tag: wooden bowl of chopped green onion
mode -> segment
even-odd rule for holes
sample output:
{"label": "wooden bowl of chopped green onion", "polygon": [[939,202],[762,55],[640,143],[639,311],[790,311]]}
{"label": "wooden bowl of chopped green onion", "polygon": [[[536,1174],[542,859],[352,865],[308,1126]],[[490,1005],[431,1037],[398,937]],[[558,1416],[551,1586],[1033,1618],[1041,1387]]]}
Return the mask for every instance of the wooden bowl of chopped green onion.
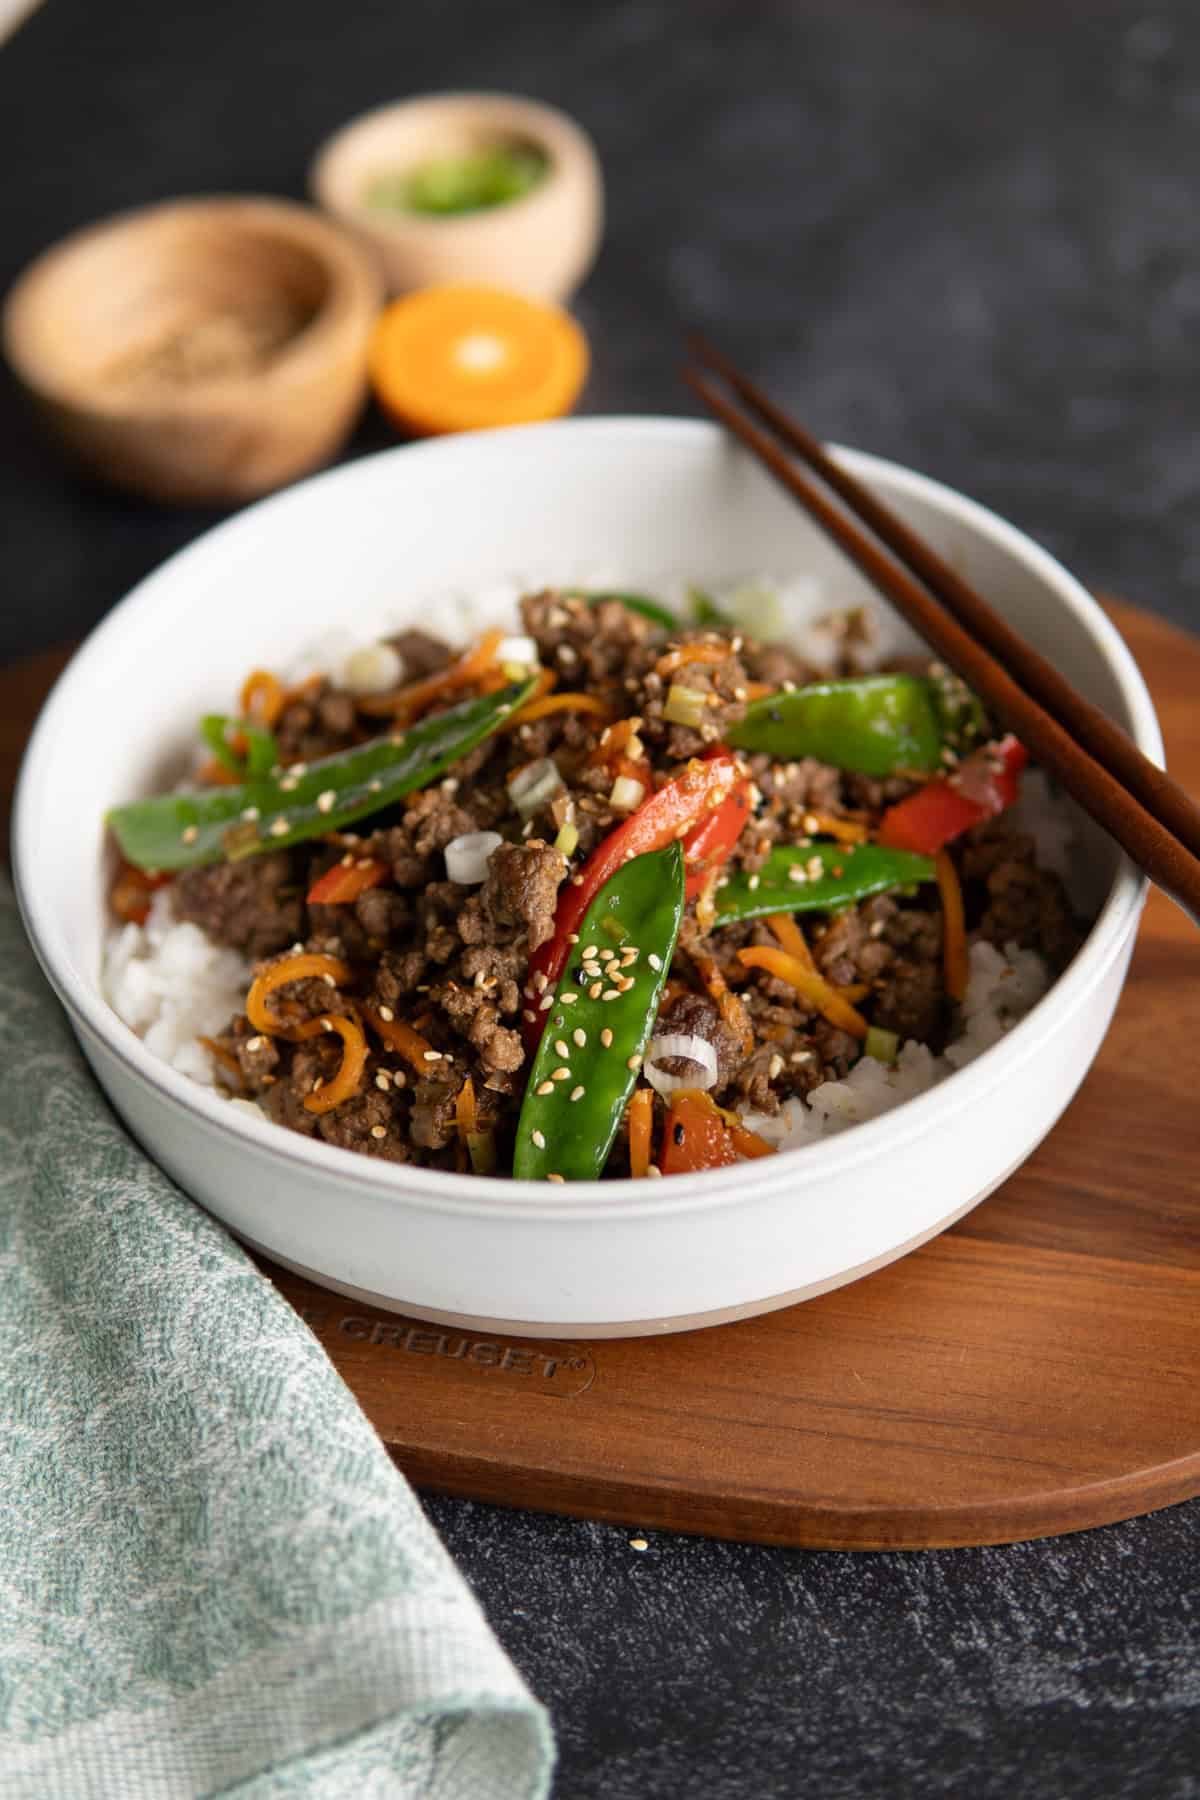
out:
{"label": "wooden bowl of chopped green onion", "polygon": [[586,275],[598,248],[603,208],[601,175],[595,149],[586,134],[559,110],[517,97],[482,93],[457,93],[417,98],[381,108],[353,120],[320,148],[309,175],[314,200],[356,233],[374,251],[392,293],[448,282],[485,282],[553,302],[567,299]]}

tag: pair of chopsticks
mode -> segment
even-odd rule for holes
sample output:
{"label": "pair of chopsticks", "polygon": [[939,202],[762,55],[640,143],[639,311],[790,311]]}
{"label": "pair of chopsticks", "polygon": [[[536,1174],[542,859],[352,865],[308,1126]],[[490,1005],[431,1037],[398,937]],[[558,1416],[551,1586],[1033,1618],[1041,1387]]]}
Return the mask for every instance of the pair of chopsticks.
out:
{"label": "pair of chopsticks", "polygon": [[[1200,808],[995,611],[992,606],[893,513],[825,452],[818,442],[708,342],[693,336],[688,345],[700,368],[686,367],[683,377],[714,414],[753,453],[892,603],[943,661],[953,669],[1159,887],[1200,924]],[[712,377],[720,375],[748,410],[737,406]],[[827,488],[870,530],[865,532],[835,503]],[[799,461],[820,477],[821,487],[800,470]]]}

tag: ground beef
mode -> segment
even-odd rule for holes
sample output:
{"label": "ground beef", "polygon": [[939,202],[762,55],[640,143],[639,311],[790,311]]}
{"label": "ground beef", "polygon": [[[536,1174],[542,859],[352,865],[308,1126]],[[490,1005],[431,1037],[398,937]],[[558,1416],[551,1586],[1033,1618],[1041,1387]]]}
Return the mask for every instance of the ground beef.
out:
{"label": "ground beef", "polygon": [[397,633],[387,640],[400,656],[403,663],[402,681],[410,682],[425,678],[443,669],[454,659],[454,653],[450,646],[438,637],[418,629]]}
{"label": "ground beef", "polygon": [[277,952],[301,938],[303,925],[303,896],[299,872],[287,852],[275,852],[183,871],[170,886],[175,917],[199,926],[215,942],[237,950],[255,959]]}
{"label": "ground beef", "polygon": [[524,928],[529,950],[534,950],[553,936],[558,890],[567,872],[566,858],[559,851],[539,840],[521,844],[503,844],[493,852],[482,894],[483,912],[498,928]]}
{"label": "ground beef", "polygon": [[814,956],[820,970],[834,985],[844,986],[860,982],[873,983],[892,959],[893,949],[882,937],[888,922],[895,912],[895,902],[882,894],[837,915],[814,940]]}
{"label": "ground beef", "polygon": [[896,1032],[901,1039],[914,1038],[940,1051],[945,1038],[946,1008],[942,972],[942,923],[940,907],[934,906],[929,910],[914,908],[898,909],[886,923],[884,937],[893,954],[876,987],[873,1022],[881,1028]]}
{"label": "ground beef", "polygon": [[1060,877],[1036,865],[1036,846],[1032,837],[1008,832],[1001,820],[974,829],[961,852],[960,866],[966,894],[978,935],[1002,949],[1010,941],[1039,951],[1056,971],[1064,967],[1078,948],[1082,935]]}

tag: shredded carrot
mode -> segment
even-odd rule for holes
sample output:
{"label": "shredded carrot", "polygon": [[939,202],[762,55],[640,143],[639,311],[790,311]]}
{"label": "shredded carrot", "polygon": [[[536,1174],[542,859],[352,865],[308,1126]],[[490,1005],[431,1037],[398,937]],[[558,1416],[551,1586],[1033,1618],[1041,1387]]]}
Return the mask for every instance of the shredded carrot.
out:
{"label": "shredded carrot", "polygon": [[421,680],[389,693],[359,698],[358,710],[372,717],[391,717],[409,724],[439,699],[461,688],[478,682],[493,669],[497,650],[505,635],[502,628],[493,628],[485,633],[471,650],[443,669]]}
{"label": "shredded carrot", "polygon": [[830,836],[845,844],[856,844],[866,841],[869,835],[869,828],[865,823],[821,812],[806,811],[803,820],[806,833]]}
{"label": "shredded carrot", "polygon": [[197,779],[207,785],[231,786],[239,784],[240,777],[214,757],[206,762],[197,773]]}
{"label": "shredded carrot", "polygon": [[[321,1031],[332,1031],[341,1036],[343,1043],[342,1061],[335,1075],[319,1089],[303,1099],[304,1108],[311,1113],[319,1115],[327,1113],[345,1100],[353,1097],[360,1091],[368,1050],[366,1039],[361,1027],[355,1020],[337,1015],[326,1015],[317,1020],[309,1021],[309,1026]],[[305,1028],[304,1036],[316,1036],[316,1031]]]}
{"label": "shredded carrot", "polygon": [[265,669],[256,669],[247,676],[240,694],[239,709],[242,716],[253,721],[268,730],[274,725],[284,708],[286,697],[284,688],[275,675]]}
{"label": "shredded carrot", "polygon": [[730,656],[729,645],[701,642],[684,645],[671,650],[658,659],[655,665],[656,672],[663,677],[669,676],[682,667],[692,663],[718,664],[726,660]]}
{"label": "shredded carrot", "polygon": [[862,982],[835,986],[835,991],[845,1000],[852,1004],[856,1004],[867,997],[870,992],[870,984]]}
{"label": "shredded carrot", "polygon": [[419,1073],[428,1074],[431,1065],[428,1057],[433,1048],[430,1043],[409,1025],[398,1019],[385,1020],[377,1009],[364,1005],[363,1012],[372,1027],[388,1047],[403,1056]]}
{"label": "shredded carrot", "polygon": [[773,693],[778,692],[777,688],[770,683],[757,681],[752,681],[745,684],[746,697],[749,702],[764,698]]}
{"label": "shredded carrot", "polygon": [[552,695],[546,694],[534,696],[505,722],[503,729],[511,729],[518,725],[528,723],[543,717],[566,711],[589,712],[607,721],[612,717],[610,708],[596,697],[586,693],[572,691]]}
{"label": "shredded carrot", "polygon": [[954,1000],[961,1002],[966,997],[969,975],[969,960],[965,929],[963,897],[957,869],[949,853],[944,849],[937,851],[935,861],[936,878],[943,911],[943,959],[944,981],[947,992]]}
{"label": "shredded carrot", "polygon": [[864,1039],[869,1028],[867,1022],[845,998],[845,991],[835,988],[820,975],[783,950],[754,946],[739,950],[736,955],[745,967],[763,969],[794,988],[805,998],[831,1023],[860,1039]]}
{"label": "shredded carrot", "polygon": [[689,952],[705,986],[718,1008],[724,1021],[737,1038],[744,1054],[748,1055],[754,1046],[754,1030],[744,1004],[729,988],[715,960],[705,953],[693,950]]}
{"label": "shredded carrot", "polygon": [[729,1134],[735,1149],[744,1157],[752,1159],[775,1154],[775,1147],[742,1123],[732,1118],[728,1120]]}
{"label": "shredded carrot", "polygon": [[650,1087],[644,1086],[636,1089],[629,1103],[628,1116],[628,1128],[631,1175],[635,1178],[641,1178],[647,1175],[652,1159],[653,1092]]}
{"label": "shredded carrot", "polygon": [[468,1137],[477,1130],[477,1109],[473,1079],[468,1074],[456,1098],[455,1107],[457,1133],[461,1142],[465,1147]]}
{"label": "shredded carrot", "polygon": [[[543,668],[539,670],[533,692],[528,700],[505,720],[502,729],[511,729],[516,725],[525,721],[528,708],[550,693],[557,684],[558,676],[554,671]],[[503,669],[497,666],[495,673],[499,674],[502,684],[505,679]]]}
{"label": "shredded carrot", "polygon": [[306,897],[306,904],[346,904],[354,901],[364,892],[387,880],[391,872],[390,865],[378,859],[360,857],[348,864],[344,861],[336,863],[313,883]]}
{"label": "shredded carrot", "polygon": [[236,1056],[230,1049],[207,1036],[198,1036],[197,1040],[210,1054],[219,1063],[236,1078],[239,1088],[243,1085],[242,1071]]}
{"label": "shredded carrot", "polygon": [[817,972],[816,965],[807,941],[792,915],[785,913],[766,914],[765,921],[778,940],[783,949],[812,971]]}
{"label": "shredded carrot", "polygon": [[267,998],[279,987],[301,979],[331,977],[334,984],[349,982],[352,973],[348,965],[339,959],[328,955],[300,952],[285,956],[260,973],[250,987],[245,1004],[246,1015],[255,1031],[268,1035],[280,1036],[294,1041],[314,1034],[291,1022],[279,1019],[267,1006]]}

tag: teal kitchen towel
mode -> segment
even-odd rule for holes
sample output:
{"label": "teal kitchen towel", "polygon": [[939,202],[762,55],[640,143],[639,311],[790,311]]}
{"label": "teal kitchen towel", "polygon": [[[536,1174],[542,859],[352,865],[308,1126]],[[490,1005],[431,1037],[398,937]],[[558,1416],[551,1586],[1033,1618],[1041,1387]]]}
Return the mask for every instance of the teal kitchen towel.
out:
{"label": "teal kitchen towel", "polygon": [[106,1106],[34,961],[6,886],[0,893],[0,1793],[8,1800],[160,1800],[196,1796],[525,1800],[548,1793],[553,1754],[548,1726],[373,1431],[313,1336],[226,1233],[144,1156]]}

